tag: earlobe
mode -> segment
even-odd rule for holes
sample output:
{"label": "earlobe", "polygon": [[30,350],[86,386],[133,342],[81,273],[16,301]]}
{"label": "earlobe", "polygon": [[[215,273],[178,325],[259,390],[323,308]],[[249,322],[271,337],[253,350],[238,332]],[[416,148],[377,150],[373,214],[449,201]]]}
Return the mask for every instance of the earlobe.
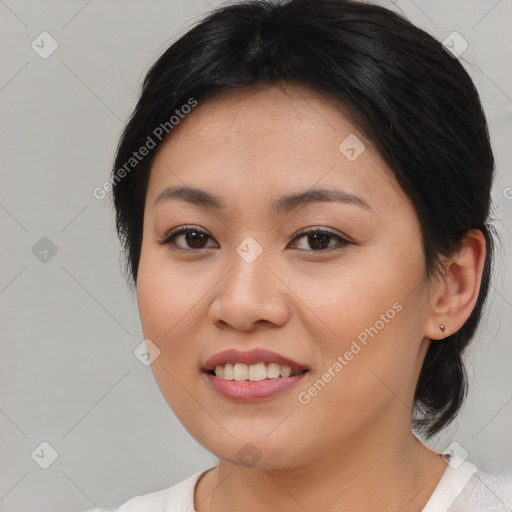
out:
{"label": "earlobe", "polygon": [[436,281],[435,290],[430,299],[430,316],[426,326],[424,336],[432,340],[442,340],[457,332],[464,324],[471,314],[478,298],[485,259],[486,249],[485,239],[482,232],[477,229],[472,229],[466,233],[459,250],[447,260],[443,262],[445,270],[443,278]]}
{"label": "earlobe", "polygon": [[444,336],[448,337],[450,334],[451,333],[447,332],[447,328],[443,325],[445,324],[439,324],[439,328]]}
{"label": "earlobe", "polygon": [[[439,316],[435,317],[435,316],[430,319],[426,327],[425,333],[425,337],[426,337],[434,341],[438,340],[442,340],[452,335],[456,331],[452,331],[450,324],[446,323],[451,321],[450,316],[446,314],[442,315],[443,320],[441,322]],[[457,329],[461,327],[457,327]]]}

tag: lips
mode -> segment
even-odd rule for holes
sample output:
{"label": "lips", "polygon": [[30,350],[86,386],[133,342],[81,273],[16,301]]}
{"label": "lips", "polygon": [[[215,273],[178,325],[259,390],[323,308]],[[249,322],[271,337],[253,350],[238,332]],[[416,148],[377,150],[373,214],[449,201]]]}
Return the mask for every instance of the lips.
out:
{"label": "lips", "polygon": [[271,351],[259,349],[255,349],[243,352],[235,349],[229,349],[216,354],[210,358],[203,364],[203,372],[210,372],[218,366],[223,366],[227,364],[233,364],[240,363],[248,365],[254,365],[260,363],[268,364],[273,363],[291,368],[293,374],[298,374],[310,369],[308,367],[281,355]]}
{"label": "lips", "polygon": [[[225,399],[234,402],[258,402],[272,399],[292,389],[308,374],[309,368],[295,361],[274,352],[258,349],[243,352],[235,349],[231,349],[216,354],[205,362],[202,369],[205,381],[212,390]],[[265,365],[268,367],[265,379],[261,367]],[[230,380],[226,373],[233,373],[234,380]],[[280,376],[275,374],[278,367]]]}

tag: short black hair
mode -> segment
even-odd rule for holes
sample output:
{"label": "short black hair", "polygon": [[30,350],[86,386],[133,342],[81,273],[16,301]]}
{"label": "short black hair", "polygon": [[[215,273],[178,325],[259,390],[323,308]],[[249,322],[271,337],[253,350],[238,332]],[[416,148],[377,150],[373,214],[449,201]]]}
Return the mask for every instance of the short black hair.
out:
{"label": "short black hair", "polygon": [[[480,229],[486,241],[486,254],[478,300],[469,318],[460,329],[443,340],[430,343],[415,390],[412,426],[429,439],[455,418],[467,394],[467,380],[462,355],[477,329],[490,284],[494,247],[494,229],[489,220],[494,163],[486,119],[475,86],[459,60],[450,54],[440,42],[398,14],[381,6],[348,0],[294,0],[288,1],[248,0],[216,8],[171,45],[150,68],[143,82],[139,100],[121,136],[112,172],[113,200],[116,213],[116,227],[126,255],[126,269],[132,284],[136,286],[142,239],[144,208],[149,176],[154,157],[164,137],[155,137],[155,129],[159,127],[172,135],[170,119],[183,106],[193,101],[202,102],[220,92],[235,91],[254,84],[293,84],[307,88],[338,104],[356,127],[373,143],[415,208],[421,225],[426,274],[428,278],[441,270],[440,262],[459,248],[461,240],[470,229]],[[156,147],[128,173],[125,166],[136,150],[146,144],[149,136]]]}

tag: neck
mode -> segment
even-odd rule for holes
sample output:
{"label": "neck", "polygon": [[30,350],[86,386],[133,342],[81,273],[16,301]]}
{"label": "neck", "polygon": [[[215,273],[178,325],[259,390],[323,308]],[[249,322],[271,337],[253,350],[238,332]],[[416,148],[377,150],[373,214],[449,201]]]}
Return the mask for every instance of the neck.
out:
{"label": "neck", "polygon": [[387,421],[387,436],[380,426],[374,426],[371,432],[361,432],[351,438],[349,443],[340,443],[338,449],[331,448],[322,457],[308,458],[307,464],[287,468],[267,469],[248,468],[220,460],[219,465],[204,476],[197,486],[195,499],[197,512],[216,512],[239,509],[242,503],[244,511],[251,512],[322,510],[349,510],[356,512],[370,510],[412,512],[422,510],[441,478],[447,464],[439,455],[425,447],[409,430],[400,436],[400,430]]}

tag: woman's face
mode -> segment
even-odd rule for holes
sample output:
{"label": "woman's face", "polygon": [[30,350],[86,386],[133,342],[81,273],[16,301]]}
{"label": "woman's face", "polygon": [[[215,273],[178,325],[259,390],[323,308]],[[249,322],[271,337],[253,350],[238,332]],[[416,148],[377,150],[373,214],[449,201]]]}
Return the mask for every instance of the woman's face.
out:
{"label": "woman's face", "polygon": [[[192,436],[217,457],[238,464],[270,469],[304,465],[342,450],[344,454],[362,444],[409,434],[414,390],[427,345],[428,295],[419,223],[415,211],[370,142],[328,101],[288,85],[286,94],[279,87],[249,88],[200,103],[175,128],[159,150],[152,167],[145,206],[142,247],[137,286],[138,302],[144,336],[161,350],[152,367],[157,383],[170,407]],[[222,206],[174,193],[168,187],[193,188],[215,197]],[[228,350],[238,351],[216,360],[225,378],[207,373],[210,358]],[[320,194],[283,202],[284,197],[328,190],[330,201]],[[190,232],[169,238],[170,231],[187,226]],[[319,234],[299,233],[308,228],[318,228]]]}

